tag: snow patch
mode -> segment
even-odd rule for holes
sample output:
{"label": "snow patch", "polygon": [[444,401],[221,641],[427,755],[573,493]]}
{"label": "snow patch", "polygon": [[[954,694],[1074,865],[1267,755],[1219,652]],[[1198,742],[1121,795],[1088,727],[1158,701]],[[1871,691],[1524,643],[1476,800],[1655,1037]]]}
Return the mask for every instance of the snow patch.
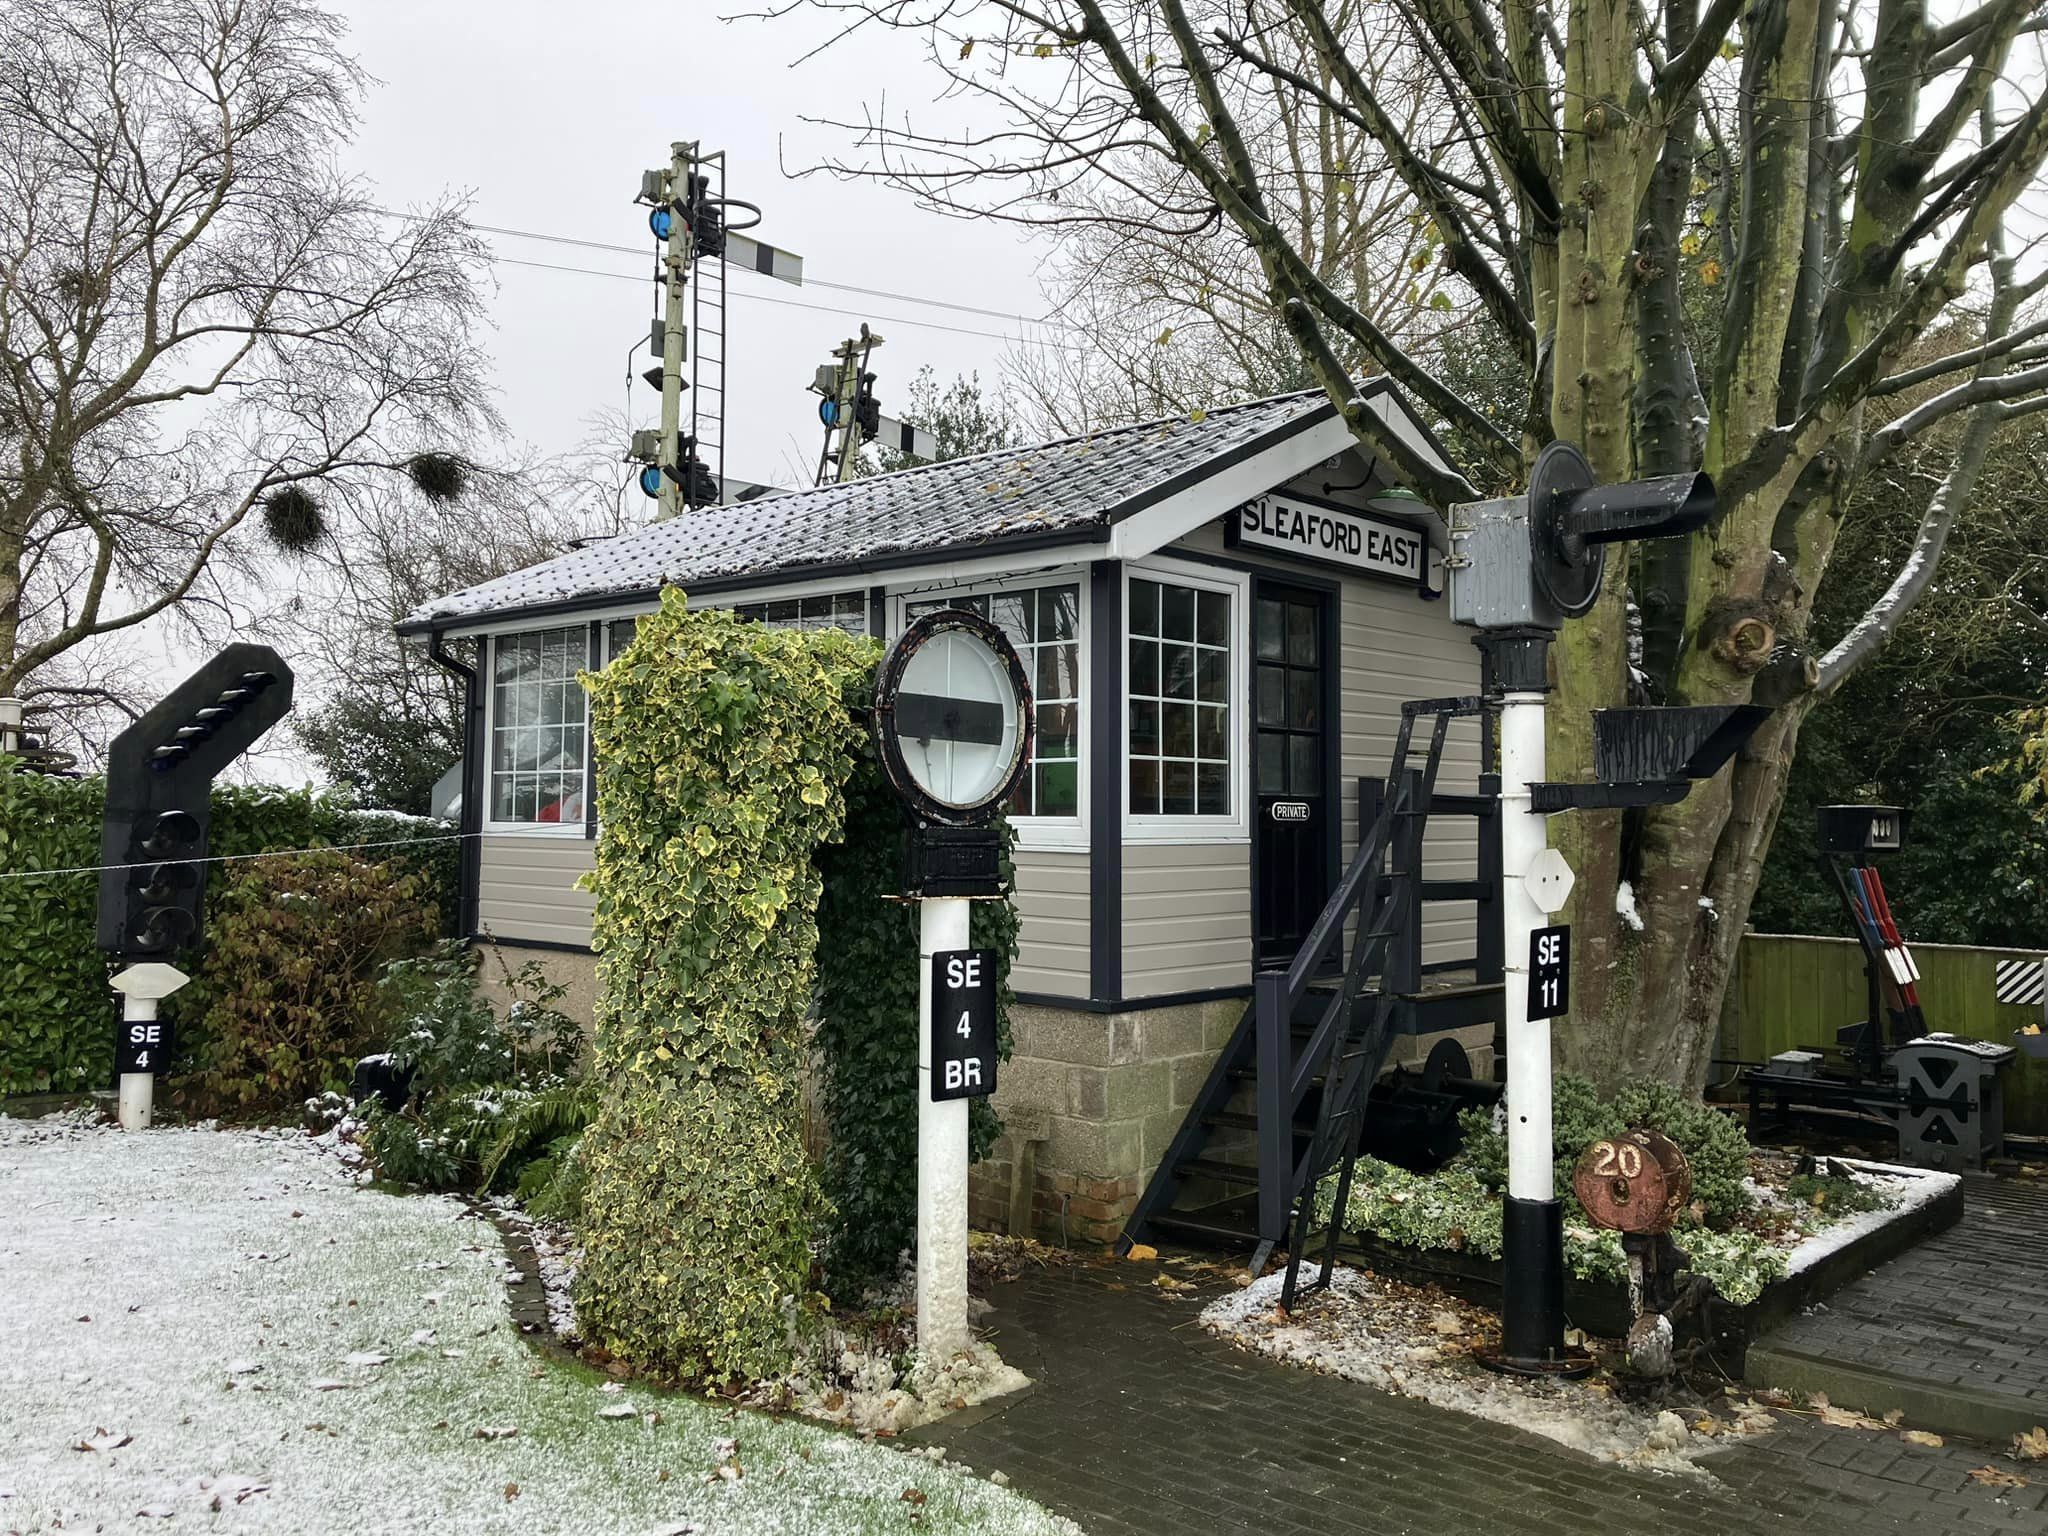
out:
{"label": "snow patch", "polygon": [[1624,880],[1617,884],[1615,899],[1615,912],[1628,928],[1637,932],[1643,931],[1644,923],[1637,906],[1635,894],[1631,882]]}
{"label": "snow patch", "polygon": [[[1376,1326],[1389,1301],[1372,1276],[1341,1266],[1333,1271],[1330,1286],[1300,1301],[1291,1315],[1278,1308],[1285,1275],[1275,1272],[1210,1304],[1201,1315],[1201,1324],[1220,1337],[1270,1356],[1493,1422],[1523,1429],[1599,1459],[1639,1469],[1716,1482],[1697,1462],[1718,1447],[1717,1439],[1695,1434],[1678,1413],[1637,1407],[1579,1383],[1505,1377],[1488,1372],[1452,1343],[1433,1343],[1411,1332],[1392,1333]],[[1740,1437],[1765,1432],[1773,1422],[1760,1411],[1732,1426]]]}

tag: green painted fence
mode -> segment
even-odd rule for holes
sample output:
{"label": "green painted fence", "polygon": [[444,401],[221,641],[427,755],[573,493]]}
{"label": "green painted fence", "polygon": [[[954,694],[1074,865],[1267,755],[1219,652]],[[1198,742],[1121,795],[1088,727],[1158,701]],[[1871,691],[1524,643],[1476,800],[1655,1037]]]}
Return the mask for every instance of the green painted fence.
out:
{"label": "green painted fence", "polygon": [[[1867,999],[1861,949],[1854,939],[1748,933],[1743,938],[1722,1018],[1719,1057],[1757,1063],[1784,1049],[1833,1047],[1836,1029],[1866,1017]],[[1914,943],[1909,948],[1921,972],[1918,993],[1930,1029],[2010,1045],[2015,1029],[2042,1021],[2039,1005],[2023,1007],[1998,1003],[1994,996],[1994,965],[1999,959],[2040,959],[2037,952]],[[2002,1073],[2007,1130],[2020,1134],[2048,1136],[2048,1061],[2020,1056]]]}

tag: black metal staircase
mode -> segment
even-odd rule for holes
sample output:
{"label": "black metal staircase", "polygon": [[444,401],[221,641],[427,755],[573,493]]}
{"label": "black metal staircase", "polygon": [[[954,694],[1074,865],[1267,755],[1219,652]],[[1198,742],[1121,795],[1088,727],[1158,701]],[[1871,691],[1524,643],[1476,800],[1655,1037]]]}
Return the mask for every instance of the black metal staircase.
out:
{"label": "black metal staircase", "polygon": [[[1209,1246],[1252,1247],[1255,1275],[1282,1241],[1291,1253],[1285,1299],[1291,1304],[1300,1254],[1307,1247],[1317,1185],[1340,1162],[1345,1185],[1358,1150],[1374,1087],[1395,1037],[1500,1020],[1498,779],[1483,777],[1478,795],[1438,794],[1436,787],[1450,721],[1490,707],[1478,696],[1406,702],[1386,781],[1362,781],[1358,849],[1291,963],[1254,978],[1254,995],[1126,1225],[1122,1247],[1158,1234]],[[1423,873],[1424,839],[1431,815],[1470,815],[1480,826],[1478,870],[1473,880],[1429,880]],[[1433,966],[1422,963],[1421,916],[1428,901],[1478,902],[1477,951],[1469,959]],[[1429,716],[1428,741],[1420,767],[1410,765],[1415,723]],[[1334,1252],[1332,1231],[1318,1282],[1327,1283]],[[1469,973],[1469,982],[1432,984],[1451,970]]]}

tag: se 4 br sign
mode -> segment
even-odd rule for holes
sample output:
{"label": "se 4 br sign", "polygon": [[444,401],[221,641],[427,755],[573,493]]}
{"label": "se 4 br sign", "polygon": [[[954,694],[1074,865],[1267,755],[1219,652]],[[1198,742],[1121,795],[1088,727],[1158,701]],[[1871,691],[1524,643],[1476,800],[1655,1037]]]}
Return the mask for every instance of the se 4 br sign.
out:
{"label": "se 4 br sign", "polygon": [[997,956],[994,950],[956,950],[932,954],[932,990],[931,1097],[933,1102],[989,1095],[996,1089],[997,1050],[996,1035],[996,996]]}

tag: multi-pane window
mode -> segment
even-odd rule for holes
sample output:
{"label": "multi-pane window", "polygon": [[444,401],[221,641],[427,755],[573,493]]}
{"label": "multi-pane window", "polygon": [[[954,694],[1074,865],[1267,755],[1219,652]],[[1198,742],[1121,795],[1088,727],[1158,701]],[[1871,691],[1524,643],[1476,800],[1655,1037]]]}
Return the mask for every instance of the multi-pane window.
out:
{"label": "multi-pane window", "polygon": [[868,627],[867,598],[863,592],[854,591],[799,598],[736,604],[732,610],[738,617],[756,620],[770,627],[812,630],[834,627],[865,635]]}
{"label": "multi-pane window", "polygon": [[988,619],[1003,631],[1017,651],[1033,690],[1036,733],[1032,759],[1006,809],[1013,816],[1072,818],[1079,816],[1081,725],[1080,586],[1075,582],[1005,592],[957,595],[905,603],[906,621],[945,607],[964,609]]}
{"label": "multi-pane window", "polygon": [[1232,594],[1133,576],[1128,586],[1129,810],[1133,815],[1226,816],[1231,815]]}
{"label": "multi-pane window", "polygon": [[1320,715],[1323,674],[1317,607],[1311,602],[1262,595],[1256,603],[1255,626],[1257,751],[1257,792],[1261,795],[1317,796],[1323,793],[1322,772],[1323,735]]}
{"label": "multi-pane window", "polygon": [[577,625],[498,637],[493,643],[491,714],[491,820],[504,823],[583,824],[585,812],[586,697],[577,676],[589,663],[589,638],[585,625]]}

